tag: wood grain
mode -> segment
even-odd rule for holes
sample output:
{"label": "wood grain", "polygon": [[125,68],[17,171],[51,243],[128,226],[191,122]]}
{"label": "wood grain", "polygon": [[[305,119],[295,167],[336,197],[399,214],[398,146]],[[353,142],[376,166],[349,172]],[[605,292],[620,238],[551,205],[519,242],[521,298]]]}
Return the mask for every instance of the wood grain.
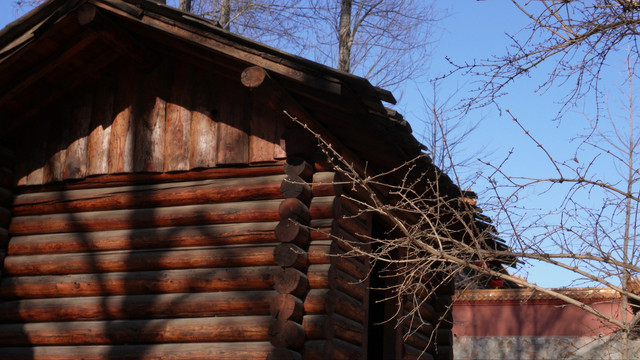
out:
{"label": "wood grain", "polygon": [[230,291],[245,290],[270,290],[273,285],[273,275],[278,268],[270,267],[254,267],[207,269],[191,269],[156,271],[144,271],[132,273],[116,273],[14,277],[3,277],[0,282],[0,296],[6,299],[19,298],[67,297],[136,294]]}

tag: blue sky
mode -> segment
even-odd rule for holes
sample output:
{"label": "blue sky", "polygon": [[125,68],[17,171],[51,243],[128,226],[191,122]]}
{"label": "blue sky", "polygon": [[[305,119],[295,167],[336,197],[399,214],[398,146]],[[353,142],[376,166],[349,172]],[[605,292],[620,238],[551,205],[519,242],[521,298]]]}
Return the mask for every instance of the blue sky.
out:
{"label": "blue sky", "polygon": [[[435,77],[452,70],[444,56],[460,63],[487,58],[494,54],[501,54],[510,43],[504,32],[515,33],[525,25],[527,19],[509,3],[495,0],[482,1],[470,0],[439,2],[443,13],[448,14],[438,25],[437,33],[439,37],[433,52],[429,71],[430,77]],[[574,155],[575,144],[569,141],[586,126],[585,116],[593,116],[592,105],[587,98],[578,111],[570,111],[559,121],[552,121],[558,110],[557,100],[563,92],[562,88],[552,88],[543,93],[535,92],[540,77],[546,75],[546,68],[541,68],[532,72],[530,78],[519,79],[517,83],[506,89],[510,93],[499,101],[503,109],[509,109],[538,140],[546,146],[556,159],[569,161]],[[470,112],[465,119],[471,123],[483,119],[478,128],[468,138],[463,150],[472,153],[479,149],[484,149],[479,155],[484,161],[495,163],[502,161],[511,151],[516,149],[507,165],[507,169],[511,174],[528,175],[550,174],[553,170],[546,161],[544,154],[516,125],[506,113],[498,111],[493,105]],[[424,127],[420,120],[425,108],[416,89],[429,90],[428,79],[424,78],[420,82],[407,84],[398,107],[405,115],[417,135],[421,134]],[[543,266],[533,268],[521,273],[543,286],[556,287],[566,285],[571,277],[560,271]],[[521,206],[539,209],[543,212],[552,208],[560,203],[561,192],[552,191],[542,195],[532,193],[520,199]],[[473,79],[455,76],[444,80],[439,86],[444,97],[458,90],[458,96],[464,97],[467,91],[475,86]],[[0,28],[23,13],[17,13],[12,0],[0,0]],[[480,192],[489,185],[479,176],[474,175],[476,171],[488,171],[480,166],[468,170],[465,177],[471,180],[463,184]],[[612,66],[608,73],[614,81],[607,84],[614,89],[620,81],[619,74],[621,67]],[[492,215],[489,205],[480,197],[479,202]],[[596,196],[583,198],[585,202],[601,200]],[[594,153],[580,153],[585,156],[594,156]],[[489,194],[484,195],[488,201]]]}

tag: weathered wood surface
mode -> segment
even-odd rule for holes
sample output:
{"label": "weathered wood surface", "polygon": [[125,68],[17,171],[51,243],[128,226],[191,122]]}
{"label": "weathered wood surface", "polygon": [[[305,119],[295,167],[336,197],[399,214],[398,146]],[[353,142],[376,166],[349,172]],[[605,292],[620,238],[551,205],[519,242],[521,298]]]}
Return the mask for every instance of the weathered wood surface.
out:
{"label": "weathered wood surface", "polygon": [[216,97],[222,96],[222,88],[213,76],[199,76],[195,80],[193,100],[193,110],[191,115],[190,154],[190,162],[191,168],[207,168],[216,166],[216,152],[218,140],[218,123],[214,120],[215,111]]}
{"label": "weathered wood surface", "polygon": [[302,323],[307,340],[326,339],[331,339],[336,337],[356,345],[361,345],[363,341],[364,331],[363,325],[359,323],[337,314],[331,315],[308,315],[304,316]]}
{"label": "weathered wood surface", "polygon": [[301,270],[305,270],[307,265],[307,252],[303,250],[299,247],[294,244],[290,243],[281,243],[274,248],[273,252],[273,256],[275,263],[283,267],[292,267]]}
{"label": "weathered wood surface", "polygon": [[295,351],[280,347],[281,348],[276,348],[267,356],[267,360],[302,360],[302,356],[296,351]]}
{"label": "weathered wood surface", "polygon": [[343,185],[340,181],[340,176],[336,172],[330,171],[314,172],[311,187],[312,193],[314,197],[327,196],[337,196],[341,195]]}
{"label": "weathered wood surface", "polygon": [[[65,135],[64,126],[50,126],[47,147],[46,149],[48,158],[43,166],[43,183],[60,181],[64,179],[63,173],[65,150],[60,143],[65,140]],[[64,110],[59,113],[52,114],[51,123],[66,124],[67,120],[65,117],[67,111]],[[16,179],[17,185],[25,185],[26,178],[22,178],[28,174],[22,171],[16,171]],[[20,163],[28,164],[29,159],[20,159]],[[28,156],[29,152],[27,152],[20,155]]]}
{"label": "weathered wood surface", "polygon": [[266,71],[262,68],[257,66],[253,66],[247,68],[242,71],[240,80],[242,84],[246,87],[251,88],[257,88],[261,86],[264,81],[269,81],[269,76]]}
{"label": "weathered wood surface", "polygon": [[282,134],[277,134],[279,119],[284,118],[284,114],[272,110],[263,97],[258,94],[252,92],[250,96],[250,125],[249,148],[249,163],[257,163],[274,159],[275,147],[279,145],[279,140]]}
{"label": "weathered wood surface", "polygon": [[362,323],[354,321],[346,317],[336,314],[335,314],[330,317],[331,321],[330,325],[333,327],[333,332],[337,338],[341,339],[348,342],[359,346],[366,343],[365,338],[364,340],[365,332]]}
{"label": "weathered wood surface", "polygon": [[343,360],[364,360],[364,353],[361,347],[354,345],[336,338],[329,340],[313,340],[305,342],[303,352],[303,359],[308,360],[324,360],[328,359]]}
{"label": "weathered wood surface", "polygon": [[228,84],[232,86],[226,86],[224,92],[225,96],[220,103],[219,112],[218,135],[218,142],[216,163],[229,165],[236,164],[247,164],[249,160],[249,121],[247,111],[250,107],[248,105],[248,92],[244,87]]}
{"label": "weathered wood surface", "polygon": [[0,297],[7,299],[21,298],[66,297],[164,293],[203,292],[249,290],[268,290],[273,288],[274,283],[273,278],[279,267],[240,267],[238,268],[199,269],[189,269],[124,273],[120,272],[116,273],[14,277],[3,277],[0,282]]}
{"label": "weathered wood surface", "polygon": [[[26,179],[26,184],[39,184],[43,182],[44,176],[44,167],[42,166],[46,161],[46,156],[48,145],[47,141],[52,123],[49,119],[44,119],[43,123],[35,128],[32,133],[34,138],[43,139],[38,143],[33,144],[29,141],[25,141],[24,145],[25,147],[29,146],[31,148],[23,150],[30,153],[28,162],[22,163],[17,167],[23,167],[25,173],[27,174]],[[85,142],[86,138],[82,139],[76,142]],[[73,147],[75,144],[71,144],[69,148]],[[80,148],[77,150],[85,150]],[[14,186],[11,185],[10,188]]]}
{"label": "weathered wood surface", "polygon": [[80,358],[87,360],[154,360],[161,359],[184,360],[209,360],[214,358],[220,360],[252,360],[265,358],[274,348],[269,341],[263,342],[226,342],[204,343],[188,343],[129,345],[66,346],[3,347],[3,360],[22,360],[26,359],[39,360],[76,360]]}
{"label": "weathered wood surface", "polygon": [[8,250],[9,255],[50,254],[84,252],[89,251],[102,251],[167,248],[172,247],[207,246],[242,244],[251,244],[270,243],[276,241],[275,235],[273,230],[278,223],[272,222],[202,225],[106,231],[101,231],[81,233],[68,233],[16,236],[12,237]]}
{"label": "weathered wood surface", "polygon": [[281,320],[289,320],[301,322],[304,311],[304,305],[302,300],[291,294],[276,294],[272,296],[270,304],[270,313],[274,319]]}
{"label": "weathered wood surface", "polygon": [[[27,151],[21,151],[16,162],[20,165],[14,185],[38,185],[71,179],[82,179],[88,176],[110,174],[129,174],[133,172],[173,172],[229,165],[268,164],[284,159],[286,155],[282,147],[286,120],[283,114],[263,105],[259,96],[252,100],[248,90],[240,84],[215,74],[206,69],[181,60],[166,60],[153,63],[152,68],[140,71],[133,66],[111,66],[104,70],[105,76],[92,84],[72,90],[68,97],[83,100],[79,102],[65,101],[53,103],[46,110],[52,131],[47,131],[49,126],[40,126],[39,131],[29,130],[28,134],[32,144],[43,144],[41,151],[36,151],[37,146]],[[110,37],[109,31],[91,31],[83,44]]]}
{"label": "weathered wood surface", "polygon": [[267,341],[272,320],[271,316],[232,316],[224,317],[161,319],[97,321],[29,323],[25,324],[0,324],[0,345],[80,345],[138,343],[214,342],[245,341]]}
{"label": "weathered wood surface", "polygon": [[189,146],[184,146],[191,143],[190,135],[191,133],[191,112],[189,109],[191,106],[191,96],[190,92],[193,74],[190,66],[183,63],[177,63],[174,69],[172,83],[170,87],[169,98],[166,105],[166,132],[164,148],[164,171],[168,172],[186,170],[190,169],[189,158]]}
{"label": "weathered wood surface", "polygon": [[304,347],[302,351],[303,359],[306,360],[324,360],[329,358],[325,356],[325,351],[324,349],[326,341],[324,340],[309,340],[305,342]]}
{"label": "weathered wood surface", "polygon": [[87,173],[94,175],[101,175],[109,173],[109,167],[108,163],[109,157],[109,143],[111,136],[114,106],[115,92],[115,76],[107,76],[96,84],[96,98],[93,107],[93,112],[89,128],[90,132],[88,140],[87,167]]}
{"label": "weathered wood surface", "polygon": [[360,323],[364,321],[367,313],[363,303],[344,293],[338,290],[322,289],[311,289],[306,297],[304,301],[304,309],[306,314],[338,314]]}
{"label": "weathered wood surface", "polygon": [[282,198],[279,187],[284,175],[273,175],[257,177],[203,180],[193,181],[155,184],[112,187],[93,189],[72,190],[23,194],[16,196],[14,203],[13,212],[15,216],[39,214],[91,211],[162,206],[172,206],[257,200]]}
{"label": "weathered wood surface", "polygon": [[305,181],[310,182],[314,176],[313,171],[313,166],[302,158],[298,158],[292,156],[288,157],[284,167],[285,174],[293,178],[298,177]]}
{"label": "weathered wood surface", "polygon": [[298,222],[307,223],[309,222],[310,218],[309,208],[301,201],[295,198],[289,198],[283,200],[280,204],[278,210],[281,219],[290,219],[294,220]]}
{"label": "weathered wood surface", "polygon": [[88,137],[89,125],[91,121],[92,108],[93,104],[93,93],[89,92],[78,99],[75,107],[72,112],[69,133],[71,143],[66,150],[65,160],[63,172],[64,179],[75,179],[84,178],[87,173],[87,165]]}
{"label": "weathered wood surface", "polygon": [[196,268],[214,268],[276,265],[274,254],[276,247],[268,245],[258,245],[252,245],[150,250],[126,250],[110,252],[84,253],[11,256],[4,261],[4,273],[10,275],[40,275],[81,274],[111,272],[127,272],[151,270],[162,270]]}
{"label": "weathered wood surface", "polygon": [[285,294],[291,294],[301,298],[303,297],[309,287],[309,283],[306,275],[298,270],[291,268],[280,268],[273,272],[273,287],[278,293]]}
{"label": "weathered wood surface", "polygon": [[266,200],[216,204],[187,205],[183,206],[135,209],[99,211],[61,214],[32,215],[13,218],[10,229],[11,233],[17,235],[46,234],[68,232],[78,232],[112,230],[139,228],[193,225],[223,223],[265,222],[279,220],[278,211],[281,200]]}
{"label": "weathered wood surface", "polygon": [[[114,116],[109,141],[109,155],[108,159],[109,173],[128,173],[133,170],[134,148],[134,131],[135,127],[134,118],[134,103],[136,90],[136,70],[131,66],[126,66],[120,72],[118,76],[118,83],[117,94],[115,99]],[[61,178],[57,180],[62,180],[65,178]]]}
{"label": "weathered wood surface", "polygon": [[290,219],[284,219],[279,222],[275,228],[275,235],[278,241],[285,243],[291,243],[295,244],[299,246],[306,246],[308,242],[310,234],[308,228]]}
{"label": "weathered wood surface", "polygon": [[168,65],[164,62],[149,73],[144,73],[139,81],[139,88],[137,101],[135,128],[135,143],[134,172],[163,172],[165,163],[165,143],[167,135],[172,133],[167,126],[168,115],[167,110],[171,107],[167,105],[168,86],[167,81]]}
{"label": "weathered wood surface", "polygon": [[335,218],[341,214],[340,209],[340,198],[331,196],[326,197],[313,197],[309,209],[310,214],[312,219]]}
{"label": "weathered wood surface", "polygon": [[358,300],[362,301],[367,290],[362,281],[354,278],[329,264],[313,264],[309,266],[307,274],[310,288],[315,289],[327,288],[339,290]]}
{"label": "weathered wood surface", "polygon": [[338,269],[348,274],[358,280],[364,280],[368,273],[366,266],[358,259],[347,255],[345,251],[337,246],[336,242],[331,240],[319,240],[310,243],[308,253],[308,260],[309,264],[332,264]]}
{"label": "weathered wood surface", "polygon": [[303,326],[296,322],[288,320],[273,320],[270,325],[268,331],[268,337],[273,346],[297,349],[301,349],[305,341],[305,332]]}
{"label": "weathered wood surface", "polygon": [[435,350],[435,341],[432,341],[419,330],[413,330],[403,325],[403,342],[415,348],[420,349],[425,349],[431,353]]}
{"label": "weathered wood surface", "polygon": [[332,240],[341,239],[346,240],[335,242],[344,250],[348,250],[353,246],[363,248],[368,248],[367,239],[362,236],[367,236],[371,234],[370,227],[358,220],[353,218],[344,218],[336,219],[328,218],[326,219],[312,219],[310,223],[310,236],[311,240]]}
{"label": "weathered wood surface", "polygon": [[410,311],[417,307],[418,309],[418,314],[422,320],[433,324],[436,319],[436,312],[433,306],[426,300],[422,301],[416,299],[416,303],[404,300],[403,305],[405,312]]}
{"label": "weathered wood surface", "polygon": [[330,339],[334,337],[333,327],[329,315],[322,314],[320,315],[305,315],[302,321],[302,325],[304,329],[306,339],[309,340],[326,339]]}
{"label": "weathered wood surface", "polygon": [[298,199],[304,203],[308,204],[311,198],[311,189],[308,183],[307,183],[301,178],[297,176],[287,176],[283,181],[280,188],[282,193],[285,198],[294,198]]}
{"label": "weathered wood surface", "polygon": [[[231,178],[242,178],[259,176],[278,175],[282,175],[283,169],[282,165],[275,163],[277,165],[249,167],[228,167],[204,169],[200,169],[187,172],[163,173],[142,173],[120,174],[110,174],[102,176],[89,177],[72,182],[68,182],[48,184],[45,186],[23,187],[16,189],[20,193],[35,193],[42,192],[44,188],[48,192],[52,191],[102,188],[123,186],[142,185],[156,183],[166,183],[205,180]],[[13,182],[8,187],[13,187]]]}
{"label": "weathered wood surface", "polygon": [[116,320],[139,318],[211,317],[216,316],[251,315],[268,315],[272,312],[273,304],[279,304],[280,314],[295,318],[297,313],[301,311],[302,303],[292,306],[286,301],[280,301],[279,295],[269,289],[268,291],[234,291],[191,293],[182,293],[80,297],[72,298],[53,298],[18,300],[0,302],[0,322],[38,322],[61,321]]}

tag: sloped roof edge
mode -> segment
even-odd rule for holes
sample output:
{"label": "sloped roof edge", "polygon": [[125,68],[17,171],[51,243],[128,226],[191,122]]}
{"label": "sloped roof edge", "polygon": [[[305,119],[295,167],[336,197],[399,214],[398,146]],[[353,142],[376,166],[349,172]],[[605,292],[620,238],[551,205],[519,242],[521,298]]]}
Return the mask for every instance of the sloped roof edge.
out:
{"label": "sloped roof edge", "polygon": [[295,66],[313,70],[309,72],[334,78],[345,84],[358,90],[362,94],[387,103],[396,104],[396,100],[391,92],[371,85],[368,80],[358,76],[332,68],[327,66],[232,33],[221,28],[214,21],[165,5],[148,0],[47,0],[23,16],[9,24],[5,28],[0,30],[0,49],[4,49],[8,45],[25,35],[26,31],[35,27],[40,31],[48,24],[54,23],[59,18],[85,3],[102,4],[138,17],[146,11],[163,16],[176,22],[198,27],[212,33],[261,52],[281,59]]}

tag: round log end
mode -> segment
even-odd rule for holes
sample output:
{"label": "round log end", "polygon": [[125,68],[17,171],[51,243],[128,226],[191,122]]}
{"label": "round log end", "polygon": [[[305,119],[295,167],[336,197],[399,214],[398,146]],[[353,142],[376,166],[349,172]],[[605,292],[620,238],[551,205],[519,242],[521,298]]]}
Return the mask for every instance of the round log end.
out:
{"label": "round log end", "polygon": [[299,271],[293,268],[288,268],[284,269],[280,269],[276,270],[273,276],[274,288],[279,294],[286,294],[303,295],[306,291],[308,287],[308,281],[306,276]]}
{"label": "round log end", "polygon": [[302,325],[289,320],[283,321],[274,320],[269,328],[269,341],[276,347],[285,347],[297,349],[301,348],[304,345],[305,335],[304,329]]}
{"label": "round log end", "polygon": [[288,157],[283,169],[288,176],[299,177],[307,181],[311,180],[313,175],[313,166],[307,162],[303,158],[297,157]]}
{"label": "round log end", "polygon": [[293,243],[304,246],[308,243],[310,234],[307,228],[298,224],[293,221],[288,219],[284,219],[278,223],[275,229],[275,234],[278,241],[285,243]]}
{"label": "round log end", "polygon": [[278,211],[281,219],[293,219],[300,222],[308,223],[310,219],[310,213],[309,208],[304,203],[299,200],[295,198],[287,198],[282,201],[279,207]]}
{"label": "round log end", "polygon": [[78,11],[77,15],[78,23],[81,25],[86,25],[93,21],[95,19],[96,11],[96,7],[93,5],[89,4],[85,4],[79,8]]}
{"label": "round log end", "polygon": [[242,72],[241,77],[241,81],[244,86],[250,88],[256,88],[260,86],[264,81],[267,76],[267,72],[262,68],[257,66],[254,66],[247,68]]}
{"label": "round log end", "polygon": [[301,321],[304,311],[303,301],[290,294],[279,294],[273,297],[270,304],[270,313],[272,317],[281,321],[286,320]]}
{"label": "round log end", "polygon": [[307,260],[307,253],[299,247],[291,243],[282,243],[277,246],[274,249],[273,255],[276,263],[277,264],[283,267],[293,267],[300,268],[306,266]]}
{"label": "round log end", "polygon": [[285,198],[296,198],[308,204],[311,197],[311,189],[309,185],[301,178],[297,176],[288,176],[281,184],[280,189]]}

